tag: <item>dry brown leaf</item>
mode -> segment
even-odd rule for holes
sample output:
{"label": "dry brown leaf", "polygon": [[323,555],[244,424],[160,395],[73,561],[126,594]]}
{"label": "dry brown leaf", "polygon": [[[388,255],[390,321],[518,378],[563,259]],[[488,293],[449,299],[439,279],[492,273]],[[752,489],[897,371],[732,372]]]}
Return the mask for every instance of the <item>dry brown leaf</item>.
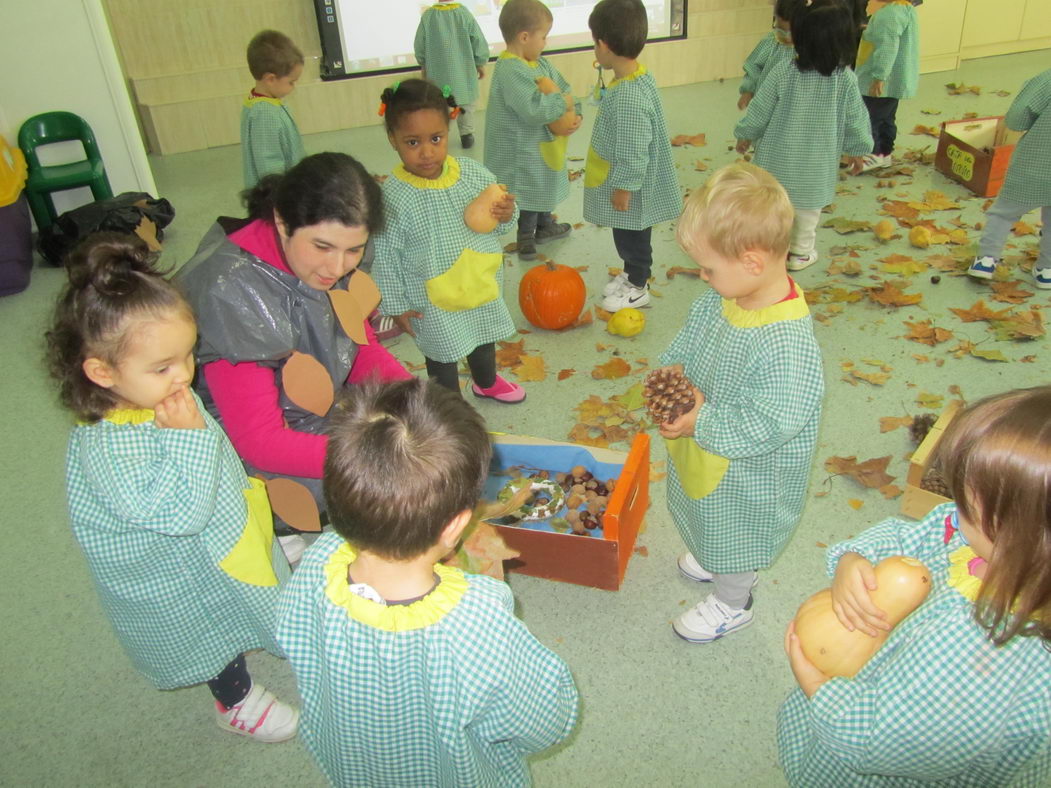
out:
{"label": "dry brown leaf", "polygon": [[673,266],[666,270],[668,280],[677,275],[682,275],[696,278],[700,277],[700,268],[677,266]]}
{"label": "dry brown leaf", "polygon": [[542,356],[522,355],[520,364],[511,370],[519,380],[525,382],[535,382],[544,380],[546,376],[545,362]]}
{"label": "dry brown leaf", "polygon": [[884,281],[881,286],[865,288],[867,296],[874,302],[886,306],[898,307],[914,305],[922,301],[922,293],[905,293],[897,282]]}
{"label": "dry brown leaf", "polygon": [[983,300],[977,300],[969,309],[949,308],[964,322],[991,321],[1003,321],[1009,317],[1011,310],[1010,308],[997,311],[989,309],[985,304]]}
{"label": "dry brown leaf", "polygon": [[498,348],[496,352],[496,363],[500,369],[507,369],[512,368],[521,363],[521,359],[525,351],[524,346],[525,339],[515,342],[508,342],[502,341],[498,342]]}
{"label": "dry brown leaf", "polygon": [[576,373],[575,369],[570,368],[568,369],[563,369],[559,371],[557,378],[560,381],[564,380]]}
{"label": "dry brown leaf", "polygon": [[1038,310],[1029,310],[1015,313],[1005,319],[992,321],[989,328],[994,331],[997,339],[1008,341],[1037,339],[1045,334],[1042,315]]}
{"label": "dry brown leaf", "polygon": [[680,134],[671,139],[671,145],[674,147],[680,147],[688,145],[698,147],[707,145],[705,133],[699,133],[694,135],[688,135]]}
{"label": "dry brown leaf", "polygon": [[1033,292],[1021,288],[1022,282],[1018,280],[1011,280],[1003,282],[991,282],[990,286],[994,293],[991,300],[1014,304],[1018,304],[1022,303],[1034,295]]}
{"label": "dry brown leaf", "polygon": [[903,491],[899,486],[892,484],[888,484],[878,489],[885,499],[891,499],[895,498],[901,495]]}
{"label": "dry brown leaf", "polygon": [[909,331],[902,337],[908,340],[918,342],[932,347],[953,337],[952,331],[933,326],[932,321],[928,320],[915,322],[903,321]]}
{"label": "dry brown leaf", "polygon": [[930,126],[919,124],[917,124],[912,131],[911,134],[916,135],[925,135],[933,137],[937,139],[940,137],[940,128],[936,126]]}
{"label": "dry brown leaf", "polygon": [[910,427],[913,422],[913,417],[905,416],[907,417],[880,417],[880,432],[885,433],[903,427]]}
{"label": "dry brown leaf", "polygon": [[630,364],[620,357],[612,359],[606,363],[597,365],[592,371],[591,374],[594,379],[614,379],[626,376],[630,371]]}
{"label": "dry brown leaf", "polygon": [[891,476],[885,472],[892,456],[888,455],[883,457],[870,459],[858,464],[856,456],[844,457],[833,456],[827,459],[824,464],[825,469],[832,474],[849,476],[863,486],[869,488],[878,489],[894,481],[895,477]]}
{"label": "dry brown leaf", "polygon": [[848,499],[847,503],[855,510],[859,510],[864,504],[863,500],[857,499]]}
{"label": "dry brown leaf", "polygon": [[709,169],[709,165],[701,160],[696,160],[694,166],[694,170],[700,172],[704,172]]}

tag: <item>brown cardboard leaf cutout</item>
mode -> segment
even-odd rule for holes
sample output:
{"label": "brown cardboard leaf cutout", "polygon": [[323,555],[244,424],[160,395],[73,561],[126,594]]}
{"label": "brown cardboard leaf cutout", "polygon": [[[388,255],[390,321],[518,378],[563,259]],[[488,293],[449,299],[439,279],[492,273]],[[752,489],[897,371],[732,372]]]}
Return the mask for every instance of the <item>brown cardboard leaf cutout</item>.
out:
{"label": "brown cardboard leaf cutout", "polygon": [[367,344],[367,336],[365,330],[365,321],[380,302],[380,292],[372,279],[365,272],[358,270],[353,273],[348,282],[347,290],[337,289],[328,290],[328,294],[334,311],[345,333],[357,344],[362,345]]}
{"label": "brown cardboard leaf cutout", "polygon": [[322,528],[318,509],[312,493],[302,484],[286,478],[264,479],[272,511],[287,524],[300,531],[320,532]]}
{"label": "brown cardboard leaf cutout", "polygon": [[893,482],[895,478],[886,473],[886,469],[891,459],[890,455],[879,458],[874,458],[858,464],[856,456],[844,457],[833,456],[827,459],[824,464],[825,469],[832,474],[849,476],[863,486],[869,488],[878,489]]}
{"label": "brown cardboard leaf cutout", "polygon": [[294,351],[282,369],[282,388],[292,402],[303,409],[322,417],[328,414],[334,399],[334,390],[328,370],[312,356],[298,351]]}

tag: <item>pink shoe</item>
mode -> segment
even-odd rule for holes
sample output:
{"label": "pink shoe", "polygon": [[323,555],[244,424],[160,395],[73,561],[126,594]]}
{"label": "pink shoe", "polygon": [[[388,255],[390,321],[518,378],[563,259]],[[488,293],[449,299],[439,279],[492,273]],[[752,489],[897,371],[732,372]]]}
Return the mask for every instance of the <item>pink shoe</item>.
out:
{"label": "pink shoe", "polygon": [[476,397],[485,398],[490,398],[502,403],[509,404],[519,403],[525,399],[526,393],[523,387],[508,381],[497,374],[494,384],[486,389],[482,389],[476,384],[472,383],[472,391]]}

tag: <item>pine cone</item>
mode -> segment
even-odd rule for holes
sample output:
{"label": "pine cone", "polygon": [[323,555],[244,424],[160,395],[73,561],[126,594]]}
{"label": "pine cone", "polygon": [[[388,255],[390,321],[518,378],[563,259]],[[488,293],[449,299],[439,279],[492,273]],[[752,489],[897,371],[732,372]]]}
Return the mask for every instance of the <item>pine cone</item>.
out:
{"label": "pine cone", "polygon": [[938,416],[929,413],[915,416],[909,428],[910,436],[914,443],[919,444],[924,440],[936,421]]}
{"label": "pine cone", "polygon": [[687,378],[677,369],[664,368],[651,371],[644,381],[644,395],[649,414],[657,424],[669,423],[693,408],[695,401],[692,386]]}
{"label": "pine cone", "polygon": [[921,489],[931,492],[946,498],[952,498],[952,493],[946,481],[938,469],[932,467],[927,470],[921,481]]}

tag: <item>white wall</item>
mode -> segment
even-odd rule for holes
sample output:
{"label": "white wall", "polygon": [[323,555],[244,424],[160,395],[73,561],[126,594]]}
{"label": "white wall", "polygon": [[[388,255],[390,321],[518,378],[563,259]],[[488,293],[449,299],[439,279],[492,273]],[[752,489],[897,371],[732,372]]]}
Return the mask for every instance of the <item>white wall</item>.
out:
{"label": "white wall", "polygon": [[[99,0],[2,0],[3,43],[0,50],[0,132],[15,146],[22,121],[38,113],[55,110],[71,111],[88,120],[98,141],[114,194],[129,190],[157,193],[111,37]],[[47,163],[59,163],[83,157],[79,143],[62,143],[40,157]],[[55,194],[55,205],[60,212],[92,200],[87,187]]]}

